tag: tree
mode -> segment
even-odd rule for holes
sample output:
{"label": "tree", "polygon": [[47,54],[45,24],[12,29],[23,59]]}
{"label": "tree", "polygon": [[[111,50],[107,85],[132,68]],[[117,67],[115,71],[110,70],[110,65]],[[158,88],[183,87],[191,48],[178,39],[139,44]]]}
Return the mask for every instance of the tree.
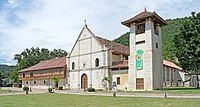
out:
{"label": "tree", "polygon": [[12,71],[10,75],[10,79],[14,80],[12,81],[18,83],[19,81],[19,75],[18,77],[19,73],[17,69],[16,69]]}
{"label": "tree", "polygon": [[104,77],[102,80],[102,84],[106,91],[108,90],[108,83],[110,82],[110,78],[108,77]]}
{"label": "tree", "polygon": [[15,60],[17,60],[18,61],[19,69],[20,70],[34,65],[40,62],[40,61],[52,59],[58,57],[60,57],[67,56],[67,52],[63,50],[59,49],[54,49],[53,51],[49,51],[47,48],[43,48],[41,49],[37,47],[38,48],[33,48],[33,47],[29,49],[26,49],[22,52],[19,54],[15,54],[14,59]]}
{"label": "tree", "polygon": [[52,80],[54,81],[56,89],[57,87],[58,89],[58,84],[60,80],[58,77],[53,77]]}
{"label": "tree", "polygon": [[192,16],[189,17],[187,21],[186,19],[185,21],[180,28],[180,33],[176,35],[174,41],[177,52],[176,50],[176,57],[177,57],[179,62],[183,69],[192,74],[196,75],[197,79],[197,88],[199,88],[199,80],[198,76],[200,73],[200,37],[200,13],[198,13],[192,12]]}

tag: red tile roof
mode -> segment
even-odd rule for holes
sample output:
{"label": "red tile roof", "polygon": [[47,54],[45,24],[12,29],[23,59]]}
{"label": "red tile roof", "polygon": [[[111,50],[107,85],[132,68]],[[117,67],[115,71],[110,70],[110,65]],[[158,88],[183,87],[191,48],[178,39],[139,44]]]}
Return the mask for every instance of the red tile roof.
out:
{"label": "red tile roof", "polygon": [[122,54],[129,55],[130,51],[129,53],[129,47],[126,46],[115,42],[113,41],[108,40],[97,36],[95,36],[96,38],[102,46],[105,45],[109,50],[110,48],[112,52],[121,53]]}
{"label": "red tile roof", "polygon": [[[110,68],[112,69],[115,68],[123,68],[128,67],[128,60],[125,60],[120,62],[114,63],[113,64]],[[181,70],[183,69],[172,62],[165,60],[163,60],[163,65],[166,66],[177,69]]]}
{"label": "red tile roof", "polygon": [[163,65],[173,68],[175,68],[181,70],[182,70],[182,68],[178,66],[172,62],[171,62],[167,60],[163,60]]}
{"label": "red tile roof", "polygon": [[143,20],[147,18],[153,18],[161,25],[166,25],[166,24],[165,20],[160,17],[157,13],[153,12],[154,13],[146,11],[146,8],[145,11],[144,11],[129,19],[122,22],[122,24],[128,27],[130,27],[130,24],[134,22],[137,22],[139,20]]}
{"label": "red tile roof", "polygon": [[123,61],[115,63],[112,64],[114,65],[110,67],[111,69],[116,68],[124,68],[128,67],[128,60],[123,60]]}
{"label": "red tile roof", "polygon": [[62,57],[58,58],[47,60],[42,61],[35,65],[28,68],[23,69],[18,72],[32,71],[40,70],[45,69],[54,68],[65,67],[66,65],[66,57]]}

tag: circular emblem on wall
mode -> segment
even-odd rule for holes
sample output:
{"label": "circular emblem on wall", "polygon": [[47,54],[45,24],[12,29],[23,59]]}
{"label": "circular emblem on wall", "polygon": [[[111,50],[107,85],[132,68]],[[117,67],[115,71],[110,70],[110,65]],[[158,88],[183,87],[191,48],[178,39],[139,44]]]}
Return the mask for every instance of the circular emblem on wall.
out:
{"label": "circular emblem on wall", "polygon": [[139,61],[143,60],[142,59],[142,56],[140,54],[136,56],[136,60]]}

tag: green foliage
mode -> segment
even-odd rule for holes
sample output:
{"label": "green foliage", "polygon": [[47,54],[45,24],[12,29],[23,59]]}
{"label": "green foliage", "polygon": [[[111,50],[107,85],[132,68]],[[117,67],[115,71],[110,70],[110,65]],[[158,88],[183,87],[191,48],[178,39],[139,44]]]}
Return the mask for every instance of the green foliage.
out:
{"label": "green foliage", "polygon": [[0,65],[1,78],[3,78],[1,79],[9,77],[10,73],[15,69],[18,67],[16,66],[12,66],[4,65]]}
{"label": "green foliage", "polygon": [[10,79],[14,80],[13,81],[13,82],[18,83],[19,81],[19,75],[18,77],[19,73],[17,69],[16,69],[12,71],[10,75]]}
{"label": "green foliage", "polygon": [[89,92],[95,92],[95,89],[91,87],[86,90]]}
{"label": "green foliage", "polygon": [[63,50],[59,49],[54,49],[53,51],[49,51],[47,48],[43,48],[41,49],[37,47],[38,48],[33,48],[33,47],[30,49],[26,49],[22,52],[19,54],[15,54],[14,59],[15,60],[19,61],[18,62],[19,68],[20,70],[34,65],[40,62],[40,61],[52,59],[58,57],[60,57],[67,56],[67,52]]}
{"label": "green foliage", "polygon": [[24,91],[28,91],[29,89],[29,87],[25,86],[23,88]]}
{"label": "green foliage", "polygon": [[58,77],[53,77],[52,80],[54,81],[56,89],[57,87],[58,89],[58,84],[60,80]]}
{"label": "green foliage", "polygon": [[102,82],[105,81],[110,82],[110,78],[108,77],[104,77],[102,80]]}
{"label": "green foliage", "polygon": [[[167,24],[166,26],[162,27],[162,30],[161,28],[163,39],[162,37],[163,43],[163,55],[164,59],[166,59],[174,62],[177,63],[176,57],[175,53],[176,49],[174,45],[174,39],[175,35],[179,33],[180,32],[179,28],[184,21],[188,19],[187,17],[183,18],[177,18],[172,20],[170,19],[166,20]],[[130,32],[128,32],[122,35],[118,38],[114,40],[115,42],[120,43],[124,45],[129,46],[129,38]]]}
{"label": "green foliage", "polygon": [[53,89],[52,88],[48,88],[48,92],[51,93],[53,93]]}
{"label": "green foliage", "polygon": [[176,57],[177,57],[179,62],[183,69],[188,71],[189,73],[196,74],[200,74],[200,39],[200,12],[196,14],[193,11],[191,16],[186,20],[184,22],[181,26],[180,28],[180,32],[176,35],[174,41],[177,52],[176,50]]}

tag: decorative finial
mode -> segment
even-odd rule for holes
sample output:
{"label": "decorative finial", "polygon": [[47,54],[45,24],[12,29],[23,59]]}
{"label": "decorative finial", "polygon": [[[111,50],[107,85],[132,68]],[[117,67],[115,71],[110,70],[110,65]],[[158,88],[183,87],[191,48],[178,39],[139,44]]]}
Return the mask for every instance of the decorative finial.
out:
{"label": "decorative finial", "polygon": [[85,27],[87,27],[86,18],[84,21]]}
{"label": "decorative finial", "polygon": [[144,11],[147,12],[146,7],[145,5]]}

